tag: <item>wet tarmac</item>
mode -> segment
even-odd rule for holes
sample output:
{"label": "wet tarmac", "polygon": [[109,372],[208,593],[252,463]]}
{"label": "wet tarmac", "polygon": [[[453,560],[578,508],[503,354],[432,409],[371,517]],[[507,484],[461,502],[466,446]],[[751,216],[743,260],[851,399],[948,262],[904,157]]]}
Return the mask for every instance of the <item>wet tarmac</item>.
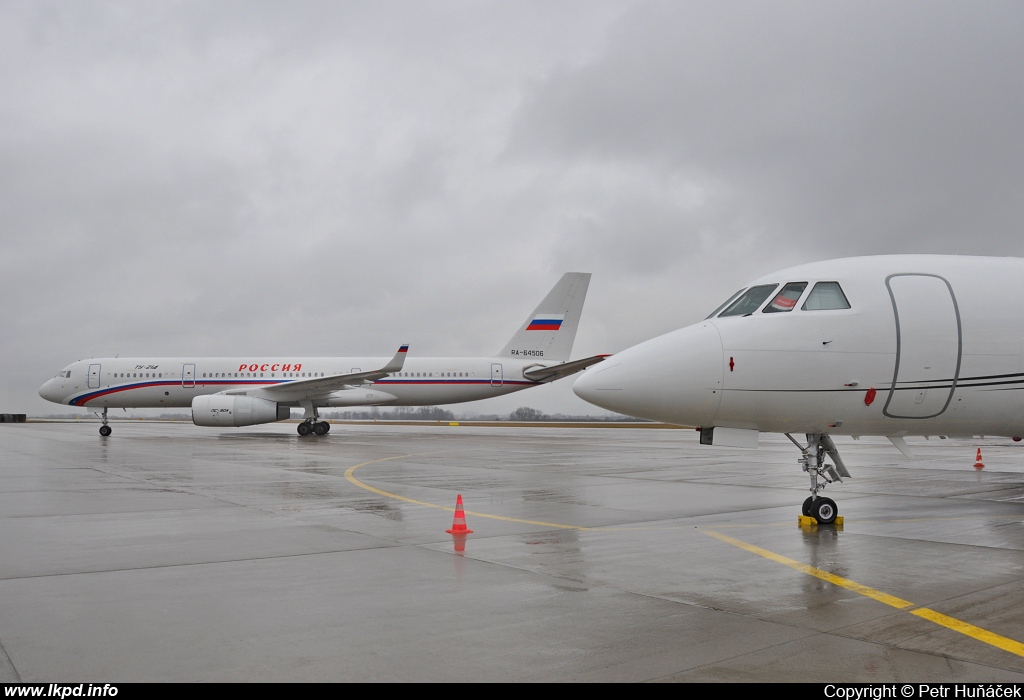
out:
{"label": "wet tarmac", "polygon": [[[841,526],[799,526],[796,518],[808,487],[794,448],[783,436],[763,436],[759,451],[701,447],[691,430],[365,425],[335,424],[327,437],[298,438],[291,423],[224,431],[156,421],[115,423],[113,437],[100,439],[92,422],[33,423],[0,426],[0,681],[44,682],[213,681],[1024,681],[1024,445],[1003,439],[907,441],[919,458],[909,462],[885,440],[836,440],[854,479],[828,488],[846,522]],[[448,535],[458,494],[463,495],[469,536]],[[985,468],[972,468],[980,446]]]}

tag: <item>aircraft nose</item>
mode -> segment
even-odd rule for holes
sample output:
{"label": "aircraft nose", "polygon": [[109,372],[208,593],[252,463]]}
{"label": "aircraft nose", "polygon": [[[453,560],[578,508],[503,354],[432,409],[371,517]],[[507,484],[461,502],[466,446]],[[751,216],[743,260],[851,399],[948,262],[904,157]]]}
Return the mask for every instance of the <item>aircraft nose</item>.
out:
{"label": "aircraft nose", "polygon": [[572,389],[577,396],[590,403],[609,410],[618,411],[619,398],[616,394],[621,391],[625,383],[622,380],[621,363],[606,360],[599,373],[593,367],[586,370],[573,384]]}
{"label": "aircraft nose", "polygon": [[645,342],[614,355],[604,362],[585,371],[572,387],[580,398],[611,411],[668,423],[697,426],[711,424],[721,399],[723,375],[723,354],[721,338],[716,327],[711,322],[703,322]]}
{"label": "aircraft nose", "polygon": [[38,392],[43,399],[53,402],[60,403],[60,399],[58,396],[58,387],[55,379],[50,379],[41,386]]}

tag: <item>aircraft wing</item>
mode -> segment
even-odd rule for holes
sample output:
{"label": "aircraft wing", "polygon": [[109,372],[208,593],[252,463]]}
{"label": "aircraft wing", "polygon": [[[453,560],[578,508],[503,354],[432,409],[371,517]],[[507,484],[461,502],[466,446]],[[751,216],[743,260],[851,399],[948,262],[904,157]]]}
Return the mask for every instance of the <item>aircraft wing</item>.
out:
{"label": "aircraft wing", "polygon": [[548,383],[564,377],[572,375],[604,360],[610,354],[602,354],[582,359],[547,367],[538,367],[523,371],[524,378],[541,383]]}
{"label": "aircraft wing", "polygon": [[232,395],[240,394],[257,396],[280,402],[300,400],[343,389],[347,386],[366,384],[399,371],[403,368],[409,345],[403,344],[392,359],[381,369],[292,380],[275,385],[261,387],[257,389],[233,389],[220,393]]}

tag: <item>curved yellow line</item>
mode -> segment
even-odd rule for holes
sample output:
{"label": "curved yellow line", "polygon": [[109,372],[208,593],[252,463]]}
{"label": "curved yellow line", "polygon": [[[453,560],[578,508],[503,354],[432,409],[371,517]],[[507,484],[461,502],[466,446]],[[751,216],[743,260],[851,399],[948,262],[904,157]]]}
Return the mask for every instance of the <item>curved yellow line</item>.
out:
{"label": "curved yellow line", "polygon": [[[362,462],[351,467],[345,471],[345,478],[351,483],[358,487],[382,496],[412,504],[454,512],[455,508],[431,503],[399,495],[373,487],[361,481],[354,476],[354,472],[363,466],[415,456],[411,454],[405,454]],[[563,524],[521,519],[471,511],[463,511],[468,515],[496,520],[570,530],[589,530],[593,528]]]}

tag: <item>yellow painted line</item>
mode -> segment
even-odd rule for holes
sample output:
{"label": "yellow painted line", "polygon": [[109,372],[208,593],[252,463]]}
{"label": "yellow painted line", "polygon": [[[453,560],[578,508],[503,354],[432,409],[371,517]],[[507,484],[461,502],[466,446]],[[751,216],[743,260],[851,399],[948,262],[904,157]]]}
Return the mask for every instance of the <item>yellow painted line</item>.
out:
{"label": "yellow painted line", "polygon": [[987,644],[1024,658],[1024,644],[930,609],[921,607],[911,610],[907,609],[915,607],[913,603],[816,568],[745,542],[711,530],[703,530],[705,534],[737,547],[833,584],[842,587],[927,620]]}
{"label": "yellow painted line", "polygon": [[1012,639],[1007,638],[976,626],[927,608],[920,608],[909,612],[915,615],[931,621],[947,628],[1019,656],[1024,657],[1024,644]]}
{"label": "yellow painted line", "polygon": [[[360,488],[385,497],[416,505],[444,510],[454,513],[455,508],[431,503],[399,495],[373,487],[361,481],[354,476],[354,472],[363,466],[410,457],[415,455],[406,454],[373,460],[354,465],[346,470],[345,477],[348,481]],[[464,511],[467,516],[481,517],[495,520],[571,530],[589,530],[594,528],[547,522],[528,520],[471,511]]]}
{"label": "yellow painted line", "polygon": [[912,603],[835,575],[745,542],[714,531],[704,531],[706,534],[750,552],[839,586],[899,609],[913,607]]}

